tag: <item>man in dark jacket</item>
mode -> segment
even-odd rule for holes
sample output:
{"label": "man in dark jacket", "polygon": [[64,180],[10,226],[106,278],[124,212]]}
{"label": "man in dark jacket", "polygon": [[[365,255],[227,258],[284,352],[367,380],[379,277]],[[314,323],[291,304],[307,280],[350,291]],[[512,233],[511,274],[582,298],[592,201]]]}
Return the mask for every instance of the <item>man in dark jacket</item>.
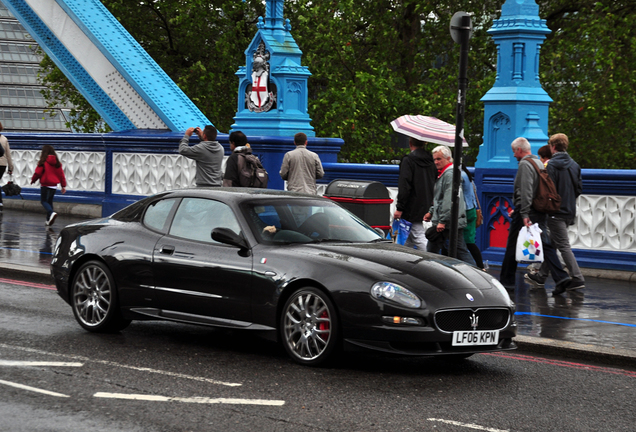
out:
{"label": "man in dark jacket", "polygon": [[416,246],[421,250],[426,251],[426,239],[423,224],[423,218],[433,203],[435,181],[437,176],[437,171],[431,153],[424,149],[424,142],[410,137],[409,144],[411,152],[402,159],[400,165],[396,211],[394,213],[394,219],[404,219],[412,224],[410,233],[404,245],[411,247]]}
{"label": "man in dark jacket", "polygon": [[[546,168],[562,200],[559,212],[553,215],[549,215],[547,219],[547,225],[550,231],[550,237],[555,248],[559,250],[570,273],[572,280],[567,287],[557,287],[553,294],[560,294],[566,290],[584,289],[584,278],[572,251],[568,235],[568,226],[573,224],[576,216],[576,200],[582,191],[581,169],[579,165],[571,158],[567,152],[569,141],[565,134],[560,133],[551,136],[548,142],[552,156]],[[526,279],[539,286],[543,285],[549,273],[548,263],[544,261],[539,272],[535,274],[527,274]]]}

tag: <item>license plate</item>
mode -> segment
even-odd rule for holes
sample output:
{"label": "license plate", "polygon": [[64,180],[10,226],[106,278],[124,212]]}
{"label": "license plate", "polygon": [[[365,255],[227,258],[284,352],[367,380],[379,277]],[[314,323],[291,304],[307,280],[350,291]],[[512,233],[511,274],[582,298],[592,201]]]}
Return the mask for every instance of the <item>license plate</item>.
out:
{"label": "license plate", "polygon": [[455,331],[453,334],[452,346],[462,346],[485,345],[498,345],[499,331]]}

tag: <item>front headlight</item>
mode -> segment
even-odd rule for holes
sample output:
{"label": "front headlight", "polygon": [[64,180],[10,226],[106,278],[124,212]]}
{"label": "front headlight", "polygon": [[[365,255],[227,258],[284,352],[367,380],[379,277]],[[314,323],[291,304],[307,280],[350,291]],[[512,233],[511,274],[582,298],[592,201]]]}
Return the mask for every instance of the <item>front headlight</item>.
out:
{"label": "front headlight", "polygon": [[422,304],[421,300],[417,296],[407,289],[394,283],[388,282],[378,282],[371,287],[371,295],[377,299],[393,302],[401,306],[404,306],[410,308],[420,308]]}

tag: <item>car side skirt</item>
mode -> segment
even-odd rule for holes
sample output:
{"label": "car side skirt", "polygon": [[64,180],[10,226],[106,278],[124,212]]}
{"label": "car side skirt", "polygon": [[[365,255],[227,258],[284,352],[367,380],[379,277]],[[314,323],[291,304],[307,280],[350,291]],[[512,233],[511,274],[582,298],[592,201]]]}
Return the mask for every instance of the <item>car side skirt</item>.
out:
{"label": "car side skirt", "polygon": [[161,309],[153,308],[130,308],[127,313],[123,312],[127,319],[150,319],[165,320],[193,324],[225,328],[260,331],[269,331],[276,332],[275,328],[259,324],[248,322],[218,318]]}

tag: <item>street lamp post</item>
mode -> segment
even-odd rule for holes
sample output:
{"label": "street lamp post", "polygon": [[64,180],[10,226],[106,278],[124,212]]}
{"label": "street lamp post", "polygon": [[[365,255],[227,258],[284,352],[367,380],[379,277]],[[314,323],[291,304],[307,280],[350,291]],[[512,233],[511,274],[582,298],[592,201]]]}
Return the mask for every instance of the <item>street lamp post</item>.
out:
{"label": "street lamp post", "polygon": [[469,41],[472,35],[472,22],[469,14],[465,12],[456,12],[453,16],[450,23],[450,32],[454,42],[460,44],[459,85],[456,114],[456,133],[455,138],[452,194],[452,202],[449,247],[449,256],[457,258],[458,225],[461,176],[462,153],[463,137],[464,133],[463,129],[467,83],[467,68],[469,45]]}

